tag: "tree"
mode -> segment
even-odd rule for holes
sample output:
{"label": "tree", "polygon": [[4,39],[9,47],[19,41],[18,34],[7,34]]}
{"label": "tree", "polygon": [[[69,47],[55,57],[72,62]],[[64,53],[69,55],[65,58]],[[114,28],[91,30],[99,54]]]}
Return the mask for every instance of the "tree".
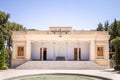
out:
{"label": "tree", "polygon": [[120,70],[120,37],[116,37],[115,39],[111,40],[111,44],[114,46],[115,50],[115,61],[116,63],[115,70]]}
{"label": "tree", "polygon": [[103,24],[101,23],[99,23],[97,29],[97,31],[104,31]]}
{"label": "tree", "polygon": [[120,21],[118,21],[118,25],[117,30],[119,35],[117,36],[120,36]]}
{"label": "tree", "polygon": [[114,22],[110,25],[110,36],[111,34],[110,40],[114,39],[115,38],[117,37],[115,36],[119,36],[118,23],[118,22],[115,18]]}
{"label": "tree", "polygon": [[[110,36],[111,34],[110,38],[109,42],[110,41],[114,39],[118,36],[120,37],[120,21],[117,21],[115,18],[114,21],[109,27],[109,31],[108,29]],[[114,48],[111,44],[110,46],[110,51],[113,52],[116,50]]]}
{"label": "tree", "polygon": [[[6,50],[5,52],[4,41],[5,36],[3,35],[6,34],[6,26],[5,26],[7,22],[9,17],[10,17],[10,15],[5,13],[5,12],[0,11],[0,68],[3,69],[7,69],[7,66],[5,64],[6,59],[5,61],[5,56],[6,52],[5,54]],[[3,37],[4,37],[4,38],[3,38]]]}
{"label": "tree", "polygon": [[10,16],[11,15],[7,13],[7,14],[4,12],[0,11],[0,30],[2,33],[5,39],[4,33],[5,35],[6,33],[6,29],[5,31],[6,27],[5,24],[7,23],[8,19]]}
{"label": "tree", "polygon": [[5,66],[5,52],[4,43],[4,39],[1,31],[0,34],[0,69],[4,64]]}
{"label": "tree", "polygon": [[7,14],[4,12],[0,11],[0,25],[4,26],[8,20],[8,19],[10,16],[11,15],[7,13]]}
{"label": "tree", "polygon": [[104,25],[104,30],[107,31],[108,31],[109,26],[109,22],[107,20]]}

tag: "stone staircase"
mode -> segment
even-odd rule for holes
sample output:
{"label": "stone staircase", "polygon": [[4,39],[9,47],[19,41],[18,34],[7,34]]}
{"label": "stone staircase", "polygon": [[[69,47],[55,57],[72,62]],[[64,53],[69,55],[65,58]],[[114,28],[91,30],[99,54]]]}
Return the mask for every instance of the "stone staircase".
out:
{"label": "stone staircase", "polygon": [[83,69],[105,69],[109,67],[107,66],[101,66],[95,63],[96,62],[88,61],[29,61],[15,68],[18,69],[62,69],[67,70],[72,69],[70,70]]}

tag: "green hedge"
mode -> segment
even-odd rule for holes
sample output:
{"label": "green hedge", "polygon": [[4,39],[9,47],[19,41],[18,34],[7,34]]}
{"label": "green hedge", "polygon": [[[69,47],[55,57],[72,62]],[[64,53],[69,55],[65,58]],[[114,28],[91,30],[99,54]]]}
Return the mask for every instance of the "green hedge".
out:
{"label": "green hedge", "polygon": [[5,70],[8,69],[7,65],[2,65],[4,66],[0,67],[1,70]]}

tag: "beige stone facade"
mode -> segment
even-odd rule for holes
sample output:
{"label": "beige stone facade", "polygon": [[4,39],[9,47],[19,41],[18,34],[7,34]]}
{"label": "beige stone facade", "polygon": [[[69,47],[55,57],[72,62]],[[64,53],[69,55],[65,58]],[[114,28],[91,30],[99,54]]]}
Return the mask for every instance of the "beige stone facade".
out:
{"label": "beige stone facade", "polygon": [[49,30],[30,31],[14,31],[12,35],[13,43],[12,63],[12,66],[16,66],[24,63],[27,61],[31,60],[44,61],[57,61],[55,60],[64,61],[92,61],[100,65],[108,66],[109,64],[109,39],[110,35],[105,31],[89,31],[73,30],[72,27],[50,27]]}

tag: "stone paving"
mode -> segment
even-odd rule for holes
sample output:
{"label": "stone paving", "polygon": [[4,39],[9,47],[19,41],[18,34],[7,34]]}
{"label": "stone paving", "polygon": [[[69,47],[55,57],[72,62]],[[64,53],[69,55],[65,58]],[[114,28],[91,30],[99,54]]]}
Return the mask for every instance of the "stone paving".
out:
{"label": "stone paving", "polygon": [[39,74],[52,74],[57,73],[72,74],[80,74],[87,75],[98,76],[108,78],[114,80],[120,80],[120,71],[115,71],[112,69],[97,70],[22,70],[10,69],[8,70],[0,70],[0,80],[8,80],[6,79],[20,76],[28,75]]}
{"label": "stone paving", "polygon": [[[86,70],[87,69],[88,70],[95,69],[93,70],[98,69],[106,69],[109,67],[107,66],[101,66],[92,61],[27,61],[27,62],[15,68],[18,69],[26,69],[24,70],[32,69],[30,70],[38,69],[42,69],[40,70],[47,69],[52,69],[56,70],[60,69],[61,71],[61,69],[66,70]],[[73,65],[75,66],[70,66]]]}

